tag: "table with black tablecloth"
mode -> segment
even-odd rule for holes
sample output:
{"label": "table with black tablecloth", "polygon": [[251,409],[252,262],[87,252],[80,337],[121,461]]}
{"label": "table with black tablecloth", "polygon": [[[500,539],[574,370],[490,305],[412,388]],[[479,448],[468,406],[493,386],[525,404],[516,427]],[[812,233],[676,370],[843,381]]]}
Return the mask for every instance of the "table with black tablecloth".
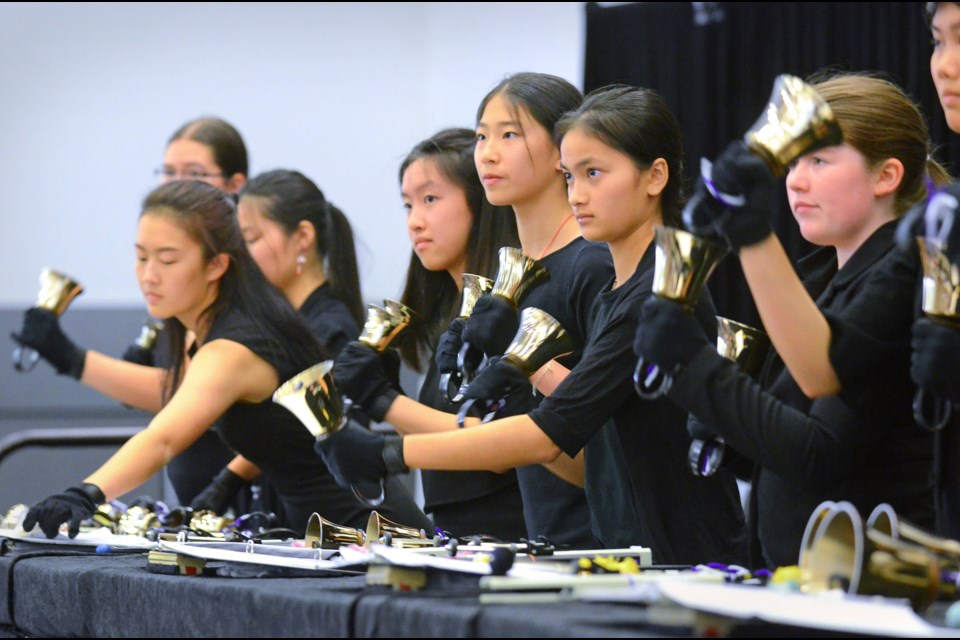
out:
{"label": "table with black tablecloth", "polygon": [[578,602],[558,604],[514,605],[480,605],[476,580],[450,580],[444,588],[402,592],[383,586],[367,586],[365,575],[319,575],[315,577],[241,577],[164,575],[147,571],[146,553],[108,554],[67,552],[43,548],[39,551],[28,551],[0,557],[0,632],[9,636],[156,637],[332,636],[345,637],[410,636],[418,637],[587,636],[689,635],[690,629],[647,627],[643,606]]}
{"label": "table with black tablecloth", "polygon": [[[691,636],[696,630],[678,618],[676,625],[666,626],[661,618],[648,617],[650,610],[641,604],[576,601],[558,603],[480,604],[477,576],[431,574],[426,590],[400,591],[385,586],[369,585],[365,574],[303,573],[303,577],[284,577],[267,570],[267,576],[251,577],[261,569],[220,563],[207,564],[231,575],[181,576],[149,572],[145,552],[100,554],[41,546],[21,547],[0,557],[0,637],[47,636],[72,637],[596,637]],[[836,636],[845,634],[758,623],[754,620],[731,629],[734,636]]]}

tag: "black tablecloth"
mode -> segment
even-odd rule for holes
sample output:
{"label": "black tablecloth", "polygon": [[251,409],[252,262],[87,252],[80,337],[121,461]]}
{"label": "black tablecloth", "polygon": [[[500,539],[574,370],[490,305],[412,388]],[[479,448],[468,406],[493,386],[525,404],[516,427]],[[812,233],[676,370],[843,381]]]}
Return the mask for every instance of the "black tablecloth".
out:
{"label": "black tablecloth", "polygon": [[[0,637],[45,636],[74,637],[592,637],[688,636],[695,633],[691,626],[666,626],[650,623],[644,605],[579,601],[541,604],[480,604],[476,576],[434,575],[424,591],[399,591],[383,586],[368,586],[365,575],[318,574],[305,577],[248,577],[164,575],[147,571],[146,553],[116,554],[77,553],[44,546],[39,550],[18,548],[13,554],[0,556]],[[745,637],[837,636],[841,634],[756,623],[737,626],[731,635]],[[247,571],[232,570],[233,576]],[[943,622],[941,606],[938,623]]]}
{"label": "black tablecloth", "polygon": [[42,550],[0,557],[0,635],[111,637],[242,637],[246,636],[421,637],[498,637],[589,636],[688,635],[689,629],[647,628],[644,608],[638,605],[613,605],[581,602],[558,604],[516,605],[480,605],[475,578],[445,583],[442,588],[403,592],[380,586],[367,586],[365,575],[314,577],[242,577],[165,575],[148,572],[146,554],[81,554]]}

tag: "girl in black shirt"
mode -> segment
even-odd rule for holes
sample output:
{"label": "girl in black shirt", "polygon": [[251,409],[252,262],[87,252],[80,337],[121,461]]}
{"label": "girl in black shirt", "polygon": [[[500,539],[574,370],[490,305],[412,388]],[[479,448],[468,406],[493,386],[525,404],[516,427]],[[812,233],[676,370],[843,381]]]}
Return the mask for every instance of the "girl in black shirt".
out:
{"label": "girl in black shirt", "polygon": [[[149,478],[214,424],[229,445],[259,467],[281,495],[289,520],[281,524],[302,532],[312,511],[318,511],[330,520],[362,527],[370,512],[347,490],[336,486],[321,461],[309,451],[312,437],[292,414],[270,400],[277,385],[327,356],[326,351],[279,291],[267,282],[244,247],[233,204],[220,190],[198,181],[178,181],[156,188],[145,199],[136,234],[137,276],[151,315],[165,319],[170,329],[170,367],[165,371],[124,362],[76,347],[60,330],[55,314],[36,308],[27,311],[21,341],[52,362],[67,366],[82,382],[128,404],[157,412],[147,428],[132,438],[81,484],[34,504],[23,523],[26,530],[38,523],[48,537],[55,537],[61,523],[69,522],[69,535],[75,536],[82,520],[91,516],[99,503],[126,493]],[[400,509],[387,517],[417,527],[430,527],[429,519]],[[186,367],[185,334],[193,331],[199,345]]]}
{"label": "girl in black shirt", "polygon": [[[300,314],[332,356],[336,357],[345,344],[359,335],[364,315],[352,229],[344,213],[327,200],[315,183],[299,172],[287,170],[273,170],[259,175],[249,181],[241,190],[237,213],[240,229],[251,256],[270,283],[277,287]],[[189,505],[196,510],[207,509],[222,515],[236,491],[260,476],[259,468],[237,455]],[[258,510],[272,512],[282,518],[281,505],[270,486],[260,481],[259,486],[259,502],[251,506]]]}
{"label": "girl in black shirt", "polygon": [[[932,436],[914,425],[910,411],[911,388],[905,367],[886,371],[874,381],[869,396],[859,399],[869,414],[836,395],[809,400],[773,351],[769,356],[759,384],[738,370],[736,364],[720,356],[673,302],[659,300],[644,309],[635,344],[638,356],[659,359],[663,351],[684,353],[678,364],[686,365],[675,378],[668,396],[724,436],[727,442],[757,465],[752,484],[752,525],[763,555],[755,561],[771,567],[796,564],[805,527],[815,507],[824,500],[851,500],[862,513],[869,513],[878,503],[887,502],[910,521],[925,527],[934,525],[933,497],[928,475],[932,459]],[[860,298],[871,274],[893,250],[897,218],[923,194],[929,142],[923,117],[907,96],[892,83],[868,76],[842,75],[812,85],[831,108],[843,134],[844,143],[801,156],[791,167],[786,180],[788,198],[804,238],[822,247],[802,260],[799,266],[807,293],[825,313],[840,315]]]}
{"label": "girl in black shirt", "polygon": [[[643,403],[633,391],[631,338],[639,305],[651,294],[654,226],[679,218],[681,148],[679,128],[660,97],[650,90],[613,86],[590,95],[581,107],[565,116],[557,126],[562,165],[574,214],[585,238],[608,243],[616,274],[594,304],[595,321],[591,327],[582,359],[538,407],[526,415],[509,417],[459,431],[397,438],[371,437],[369,433],[350,428],[316,444],[340,483],[362,478],[367,480],[406,468],[500,469],[555,460],[563,452],[571,456],[585,451],[585,482],[597,536],[605,546],[636,544],[651,547],[655,561],[662,563],[731,562],[746,559],[744,526],[737,488],[732,478],[693,478],[683,459],[690,442],[685,429],[686,415],[666,399]],[[714,325],[709,297],[705,295],[696,313],[706,330]]]}
{"label": "girl in black shirt", "polygon": [[[538,260],[550,273],[549,280],[537,286],[520,301],[520,310],[530,306],[541,308],[560,322],[573,340],[575,352],[546,365],[531,377],[540,393],[534,395],[526,379],[514,388],[501,415],[524,413],[539,405],[543,393],[549,393],[580,358],[592,317],[589,312],[595,297],[611,276],[609,251],[603,245],[582,239],[567,200],[563,178],[558,168],[559,150],[551,135],[558,118],[583,102],[580,92],[564,79],[546,74],[517,73],[503,80],[486,95],[478,109],[473,162],[487,200],[495,205],[512,207],[522,253]],[[590,530],[591,517],[583,489],[583,461],[563,455],[549,465],[549,470],[538,464],[521,466],[516,472],[523,497],[527,534],[532,540],[544,536],[557,545],[583,547],[595,546]],[[506,303],[494,307],[492,295],[479,299],[467,324],[455,319],[441,338],[435,360],[439,373],[453,372],[463,338],[490,356],[500,355],[516,333],[519,311]],[[456,419],[447,412],[427,411],[407,398],[377,400],[388,420],[404,433],[422,433],[457,429]],[[339,384],[352,377],[360,383],[359,369],[351,374],[339,361],[333,375]],[[373,386],[386,389],[383,382]]]}

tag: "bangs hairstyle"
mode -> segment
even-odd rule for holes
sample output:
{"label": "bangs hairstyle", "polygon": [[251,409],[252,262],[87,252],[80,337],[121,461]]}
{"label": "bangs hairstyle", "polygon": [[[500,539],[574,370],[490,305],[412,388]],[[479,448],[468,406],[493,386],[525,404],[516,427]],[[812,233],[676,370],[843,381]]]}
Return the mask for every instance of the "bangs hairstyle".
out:
{"label": "bangs hairstyle", "polygon": [[[240,231],[233,200],[219,189],[200,181],[184,180],[163,184],[148,194],[143,202],[141,216],[154,215],[167,218],[199,245],[205,264],[220,254],[225,254],[229,264],[220,279],[217,297],[201,314],[200,323],[208,328],[229,310],[237,310],[245,314],[259,331],[280,350],[286,352],[294,362],[303,363],[303,368],[327,358],[326,351],[280,292],[267,281],[248,253]],[[181,381],[185,366],[186,328],[178,318],[169,318],[165,323],[170,335],[167,373],[163,393],[164,402],[169,401]]]}
{"label": "bangs hairstyle", "polygon": [[591,92],[579,108],[566,114],[557,124],[554,134],[555,143],[559,145],[565,135],[575,128],[629,157],[640,171],[647,171],[656,159],[663,158],[668,165],[669,179],[660,196],[663,221],[666,226],[680,227],[680,214],[682,202],[682,135],[678,124],[661,96],[653,90],[622,85],[612,85]]}
{"label": "bangs hairstyle", "polygon": [[522,108],[551,135],[559,119],[567,112],[577,108],[584,101],[580,91],[568,81],[560,77],[541,73],[521,72],[509,76],[496,85],[482,100],[477,111],[476,122],[479,123],[488,104],[495,96],[502,96],[514,118],[520,127],[519,109]]}
{"label": "bangs hairstyle", "polygon": [[[463,192],[472,217],[472,223],[467,244],[466,272],[494,279],[499,266],[498,251],[503,246],[519,247],[515,218],[511,208],[494,206],[487,201],[474,161],[475,132],[465,128],[453,128],[443,130],[416,145],[401,163],[398,176],[401,185],[406,172],[413,163],[421,160],[431,162],[442,177]],[[421,371],[423,355],[432,352],[440,336],[458,311],[460,294],[458,286],[446,271],[432,272],[424,267],[412,251],[401,301],[417,312],[405,331],[398,336],[396,343],[405,362],[416,371]]]}

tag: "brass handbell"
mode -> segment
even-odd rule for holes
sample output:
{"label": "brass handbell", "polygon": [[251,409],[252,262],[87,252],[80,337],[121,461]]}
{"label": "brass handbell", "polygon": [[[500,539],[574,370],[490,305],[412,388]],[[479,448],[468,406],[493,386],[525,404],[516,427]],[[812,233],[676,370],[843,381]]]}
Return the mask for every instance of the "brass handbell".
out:
{"label": "brass handbell", "polygon": [[796,76],[784,74],[777,77],[767,106],[764,112],[743,137],[747,147],[762,158],[776,177],[785,174],[790,164],[803,155],[820,148],[840,144],[842,140],[842,133],[829,105],[812,87]]}
{"label": "brass handbell", "polygon": [[[923,272],[922,287],[922,307],[925,314],[935,321],[952,326],[960,331],[960,269],[948,259],[945,243],[937,238],[917,236]],[[927,415],[927,400],[924,389],[918,389],[915,395],[913,404],[914,416],[917,423],[929,429],[938,430],[947,424],[953,415],[953,404],[949,401],[933,397],[932,417]],[[929,206],[934,207],[938,196],[934,196]]]}
{"label": "brass handbell", "polygon": [[478,299],[484,294],[492,290],[495,281],[488,278],[474,274],[464,273],[462,277],[463,282],[461,306],[458,316],[465,319],[469,318]]}
{"label": "brass handbell", "polygon": [[727,255],[728,249],[724,246],[676,228],[660,226],[655,229],[655,267],[652,292],[656,295],[678,302],[689,310],[693,309],[705,284],[721,259]]}
{"label": "brass handbell", "polygon": [[333,361],[328,360],[308,368],[279,386],[271,399],[291,411],[317,439],[323,439],[340,430],[346,423],[342,401],[333,383],[332,374]]}
{"label": "brass handbell", "polygon": [[[770,342],[766,334],[762,331],[724,317],[717,316],[717,350],[720,355],[737,363],[739,369],[750,376],[756,375],[763,365]],[[725,440],[718,436],[707,440],[693,439],[688,452],[688,463],[694,475],[705,476],[713,475],[721,466],[725,451]]]}
{"label": "brass handbell", "polygon": [[[549,272],[538,261],[523,255],[520,249],[513,247],[501,247],[498,254],[499,258],[499,266],[497,276],[490,293],[516,309],[522,300],[535,286],[549,279]],[[457,366],[463,372],[468,368],[467,355],[471,348],[469,342],[464,342],[458,356]],[[486,359],[477,368],[477,372],[484,368]]]}
{"label": "brass handbell", "polygon": [[516,308],[528,292],[538,284],[549,279],[549,272],[538,261],[523,255],[520,249],[512,247],[502,247],[499,251],[499,267],[496,279],[490,293],[506,301]]}
{"label": "brass handbell", "polygon": [[814,510],[807,523],[803,535],[798,560],[798,565],[801,571],[801,581],[805,584],[809,579],[809,555],[815,541],[821,530],[822,525],[827,516],[833,511],[837,504],[835,501],[829,500],[820,503]]}
{"label": "brass handbell", "polygon": [[839,588],[849,593],[908,599],[918,612],[939,598],[954,598],[958,592],[955,581],[943,579],[941,561],[925,548],[893,537],[876,528],[865,527],[855,507],[848,502],[839,502],[825,516],[807,555],[808,560],[802,588],[805,592],[814,593]]}
{"label": "brass handbell", "polygon": [[29,511],[30,507],[24,503],[19,503],[12,506],[6,513],[0,523],[0,529],[14,530],[18,529],[22,530],[21,523]]}
{"label": "brass handbell", "polygon": [[126,509],[126,511],[120,516],[116,526],[116,533],[123,535],[146,536],[148,530],[160,525],[157,514],[151,510],[140,506],[134,506]]}
{"label": "brass handbell", "polygon": [[530,306],[522,311],[518,331],[502,357],[525,373],[528,377],[552,360],[563,355],[571,353],[574,349],[572,339],[559,322],[546,312]]}
{"label": "brass handbell", "polygon": [[924,313],[938,320],[960,327],[960,269],[949,261],[943,244],[920,236],[917,240],[920,248],[920,253],[923,269],[922,292],[922,305]]}
{"label": "brass handbell", "polygon": [[893,538],[907,542],[922,547],[937,557],[943,568],[955,572],[960,570],[960,541],[936,536],[899,517],[891,505],[883,503],[874,508],[866,522],[868,529],[874,529]]}
{"label": "brass handbell", "polygon": [[363,545],[365,541],[365,533],[358,529],[336,524],[322,517],[316,512],[309,517],[305,535],[306,548],[337,549],[341,546],[358,545]]}
{"label": "brass handbell", "polygon": [[207,535],[211,537],[220,538],[224,537],[223,530],[234,522],[234,518],[219,515],[212,511],[206,510],[199,510],[192,513],[189,523],[188,528],[193,531]]}
{"label": "brass handbell", "polygon": [[408,546],[428,546],[433,544],[432,540],[427,540],[426,534],[423,530],[399,524],[388,519],[376,511],[372,511],[368,520],[365,536],[367,543],[376,542],[403,547]]}
{"label": "brass handbell", "polygon": [[[703,288],[716,266],[729,251],[726,247],[683,230],[660,226],[655,229],[655,266],[652,290],[653,294],[681,304],[685,309],[692,312]],[[640,358],[633,375],[637,394],[646,399],[655,399],[667,392],[672,382],[672,374],[660,371],[656,363],[646,363]]]}
{"label": "brass handbell", "polygon": [[[325,439],[343,428],[347,422],[344,404],[333,382],[332,373],[333,361],[328,360],[308,368],[279,386],[272,396],[273,402],[283,406],[296,416],[307,429],[319,440]],[[356,486],[350,487],[358,500],[370,506],[378,506],[384,500],[384,486],[381,481],[379,497],[371,499],[363,495]]]}
{"label": "brass handbell", "polygon": [[93,515],[92,520],[100,526],[108,529],[113,533],[118,533],[120,520],[125,512],[115,504],[108,501],[99,505]]}
{"label": "brass handbell", "polygon": [[[469,318],[478,299],[493,288],[494,281],[488,278],[474,274],[464,273],[462,277],[462,294],[461,305],[458,317],[465,320]],[[439,379],[439,387],[441,394],[452,402],[459,402],[462,398],[464,392],[473,376],[474,372],[461,363],[466,361],[465,354],[457,359],[461,361],[459,371],[443,373]]]}
{"label": "brass handbell", "polygon": [[[40,274],[40,289],[34,306],[52,312],[57,316],[61,316],[75,297],[83,292],[83,286],[68,276],[45,267]],[[13,352],[13,360],[16,371],[26,372],[33,369],[39,358],[39,354],[33,349],[23,346],[17,346]]]}
{"label": "brass handbell", "polygon": [[380,353],[385,351],[394,338],[411,322],[412,313],[410,308],[397,301],[386,299],[383,307],[372,304],[368,305],[366,320],[360,336],[358,340]]}
{"label": "brass handbell", "polygon": [[737,363],[739,369],[748,375],[755,375],[763,366],[770,343],[769,339],[765,332],[742,323],[718,316],[717,320],[718,324],[717,350],[720,355]]}
{"label": "brass handbell", "polygon": [[[572,352],[574,348],[572,339],[559,322],[546,312],[535,307],[528,307],[522,311],[518,331],[500,359],[520,370],[527,378],[553,359]],[[494,418],[504,399],[487,398],[483,412],[477,415],[484,423]],[[472,410],[478,399],[473,397],[462,404],[458,412],[458,424],[462,424]]]}

